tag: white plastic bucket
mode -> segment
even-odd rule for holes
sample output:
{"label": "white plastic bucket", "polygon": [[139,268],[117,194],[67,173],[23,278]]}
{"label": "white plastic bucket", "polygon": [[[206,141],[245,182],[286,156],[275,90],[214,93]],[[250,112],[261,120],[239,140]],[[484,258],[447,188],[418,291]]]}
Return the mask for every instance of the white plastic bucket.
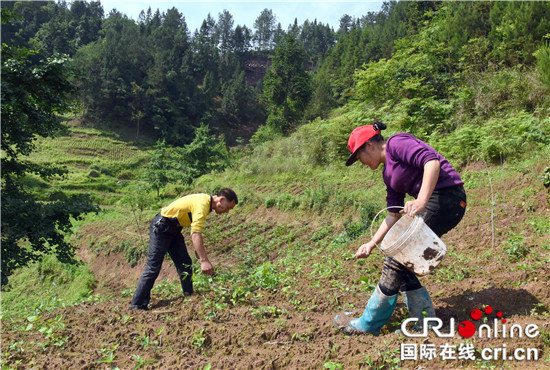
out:
{"label": "white plastic bucket", "polygon": [[424,222],[421,216],[411,217],[407,215],[403,215],[389,230],[382,241],[380,248],[385,255],[394,259],[416,274],[422,276],[430,273],[440,264],[444,257],[447,249],[445,244],[441,240]]}

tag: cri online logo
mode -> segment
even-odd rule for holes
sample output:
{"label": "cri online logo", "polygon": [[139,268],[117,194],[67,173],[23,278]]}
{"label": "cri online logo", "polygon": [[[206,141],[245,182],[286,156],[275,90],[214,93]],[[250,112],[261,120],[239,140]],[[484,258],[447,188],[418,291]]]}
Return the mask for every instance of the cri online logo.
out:
{"label": "cri online logo", "polygon": [[[524,328],[518,324],[507,327],[506,322],[501,311],[497,311],[492,326],[485,323],[479,326],[478,331],[479,338],[492,338],[507,337],[512,338],[517,337],[522,338],[524,334],[529,338],[534,338],[539,335],[537,324],[529,324]],[[442,319],[436,318],[423,318],[422,332],[411,330],[407,326],[410,322],[414,323],[419,320],[416,318],[410,318],[403,321],[401,328],[404,335],[408,337],[427,337],[428,330],[432,330],[438,337],[455,337],[455,322],[454,318],[450,318],[450,326],[449,333],[444,333],[439,330],[443,327]],[[474,322],[467,320],[461,322],[458,326],[458,333],[464,338],[469,338],[475,335],[476,329]],[[473,321],[477,321],[483,318],[483,313],[490,316],[494,311],[492,307],[487,305],[482,310],[478,309],[474,309],[470,312],[470,316]]]}

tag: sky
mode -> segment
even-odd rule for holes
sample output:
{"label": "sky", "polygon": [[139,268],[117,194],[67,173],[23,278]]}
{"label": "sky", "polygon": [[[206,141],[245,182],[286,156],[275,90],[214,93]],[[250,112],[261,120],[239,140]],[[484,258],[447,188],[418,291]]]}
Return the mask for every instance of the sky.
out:
{"label": "sky", "polygon": [[357,1],[322,0],[314,1],[273,1],[265,2],[244,0],[236,1],[217,1],[205,0],[201,2],[191,1],[159,1],[151,0],[147,1],[137,0],[100,0],[106,16],[113,8],[133,19],[137,20],[141,10],[147,10],[150,6],[154,14],[158,8],[161,13],[173,7],[177,8],[179,12],[183,14],[189,30],[193,33],[202,23],[209,13],[214,20],[218,21],[218,14],[227,9],[233,17],[234,26],[241,25],[252,29],[256,19],[264,9],[271,9],[278,22],[284,30],[297,19],[299,26],[306,20],[313,22],[316,18],[318,23],[327,24],[337,30],[339,26],[340,18],[346,14],[356,18],[366,15],[369,11],[378,12],[382,6],[382,1],[373,1],[369,0]]}

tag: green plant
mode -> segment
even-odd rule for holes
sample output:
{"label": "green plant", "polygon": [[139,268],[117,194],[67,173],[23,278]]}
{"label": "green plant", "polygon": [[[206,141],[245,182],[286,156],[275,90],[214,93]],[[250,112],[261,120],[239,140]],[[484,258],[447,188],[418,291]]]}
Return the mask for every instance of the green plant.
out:
{"label": "green plant", "polygon": [[117,343],[113,345],[114,346],[104,348],[98,351],[100,355],[104,356],[108,356],[102,358],[95,361],[95,363],[104,363],[111,364],[114,360],[116,356],[115,352],[119,346],[119,344]]}
{"label": "green plant", "polygon": [[130,357],[134,359],[138,363],[133,368],[134,370],[143,367],[145,367],[150,364],[157,362],[157,360],[147,360],[142,358],[138,355],[134,354],[131,354]]}
{"label": "green plant", "polygon": [[154,285],[156,286],[151,291],[157,294],[164,299],[173,299],[181,295],[181,287],[179,283],[171,280],[172,279],[165,279]]}
{"label": "green plant", "polygon": [[204,328],[202,328],[196,331],[195,331],[191,339],[191,344],[190,342],[191,347],[198,350],[202,350],[208,346],[210,342],[210,338],[208,333],[208,329]]}
{"label": "green plant", "polygon": [[46,310],[51,310],[62,305],[72,305],[80,303],[90,297],[96,285],[95,278],[86,265],[79,263],[62,263],[55,256],[47,255],[41,261],[33,262],[29,266],[19,269],[12,275],[10,284],[2,289],[2,312],[5,318],[25,317],[31,314],[35,315]]}
{"label": "green plant", "polygon": [[504,250],[508,257],[511,262],[517,262],[523,259],[529,253],[529,249],[525,242],[525,237],[522,235],[516,235],[509,237],[506,241],[504,246]]}
{"label": "green plant", "polygon": [[280,281],[280,275],[278,272],[276,267],[269,262],[265,262],[257,267],[254,272],[252,276],[252,282],[254,286],[264,289],[269,290],[274,290],[278,288]]}
{"label": "green plant", "polygon": [[244,287],[240,286],[236,286],[231,293],[230,299],[229,299],[233,306],[234,305],[243,304],[246,302],[247,298],[250,294],[251,293],[244,288]]}
{"label": "green plant", "polygon": [[139,185],[137,187],[130,189],[129,193],[122,197],[121,202],[123,204],[130,208],[133,216],[136,229],[140,237],[141,244],[146,245],[142,232],[144,210],[150,206],[152,202],[149,198],[143,186]]}
{"label": "green plant", "polygon": [[339,370],[343,369],[343,365],[339,363],[333,362],[327,362],[323,364],[323,367],[327,369],[334,370]]}
{"label": "green plant", "polygon": [[140,246],[136,246],[129,242],[122,241],[121,244],[121,248],[123,249],[123,253],[125,260],[129,263],[131,267],[135,267],[139,262],[142,258],[142,257],[146,255],[148,248],[149,247],[143,244]]}
{"label": "green plant", "polygon": [[152,345],[158,345],[160,341],[156,340],[151,340],[149,336],[144,336],[139,338],[139,345],[143,348],[141,349],[145,349],[151,346]]}
{"label": "green plant", "polygon": [[282,315],[287,313],[287,310],[278,308],[279,307],[273,306],[262,306],[258,308],[250,308],[249,311],[251,315],[257,318],[276,318]]}
{"label": "green plant", "polygon": [[68,336],[64,336],[60,333],[67,327],[62,320],[64,315],[59,315],[56,317],[51,319],[40,321],[38,316],[30,316],[26,319],[30,322],[25,329],[25,331],[35,330],[43,334],[47,341],[46,343],[42,343],[42,345],[45,349],[48,345],[53,345],[59,347],[63,347],[69,340]]}
{"label": "green plant", "polygon": [[[545,304],[539,302],[534,304],[533,307],[530,312],[531,315],[536,316],[540,315],[545,316],[549,315],[549,313],[548,309],[545,305]],[[541,338],[545,343],[550,345],[550,333],[547,329],[544,335],[541,331]]]}
{"label": "green plant", "polygon": [[[72,108],[71,94],[74,92],[70,59],[67,55],[43,56],[39,57],[39,52],[3,42],[1,46],[2,105],[1,110],[2,121],[1,140],[1,180],[2,184],[1,223],[1,236],[2,250],[0,283],[3,288],[8,282],[8,277],[18,268],[40,259],[48,253],[66,261],[74,258],[74,249],[65,239],[65,234],[71,231],[71,218],[79,218],[88,212],[96,212],[100,209],[93,204],[89,194],[76,194],[56,201],[42,202],[21,180],[29,175],[39,176],[43,180],[49,182],[64,175],[69,171],[58,166],[42,165],[28,161],[26,157],[36,149],[34,142],[37,137],[55,137],[66,129],[59,119],[60,115],[70,112]],[[11,10],[2,10],[2,25],[7,26],[17,22]]]}

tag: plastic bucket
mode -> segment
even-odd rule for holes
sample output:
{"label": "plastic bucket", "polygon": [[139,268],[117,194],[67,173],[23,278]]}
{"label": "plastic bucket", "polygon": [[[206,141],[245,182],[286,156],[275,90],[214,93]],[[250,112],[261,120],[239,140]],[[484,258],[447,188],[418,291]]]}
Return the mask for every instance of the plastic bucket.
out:
{"label": "plastic bucket", "polygon": [[391,228],[387,233],[382,241],[380,248],[385,255],[394,259],[416,274],[422,276],[430,273],[440,264],[444,257],[447,249],[445,244],[441,240],[424,222],[421,216],[411,217],[407,215],[403,215]]}

